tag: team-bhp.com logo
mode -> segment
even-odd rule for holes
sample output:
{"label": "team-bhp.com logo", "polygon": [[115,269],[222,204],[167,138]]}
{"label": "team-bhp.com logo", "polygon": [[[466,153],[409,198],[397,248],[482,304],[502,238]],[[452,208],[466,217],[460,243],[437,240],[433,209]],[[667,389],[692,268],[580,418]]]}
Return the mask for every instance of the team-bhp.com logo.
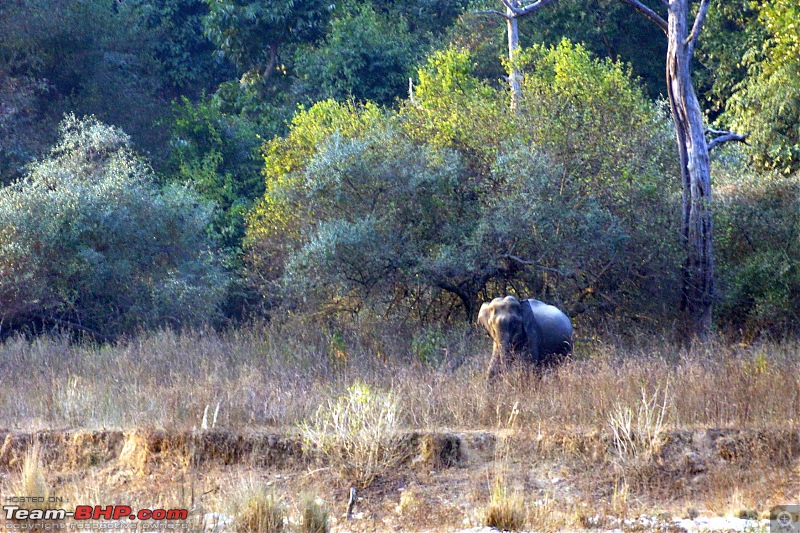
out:
{"label": "team-bhp.com logo", "polygon": [[69,512],[64,509],[24,509],[16,505],[3,505],[6,520],[16,521],[27,520],[63,520],[69,518],[76,520],[121,520],[125,519],[134,520],[186,520],[188,516],[188,509],[172,509],[168,510],[162,509],[142,509],[135,512],[130,506],[121,505],[105,506],[95,506],[81,505],[76,507],[74,512]]}
{"label": "team-bhp.com logo", "polygon": [[99,525],[116,523],[119,527],[113,529],[120,529],[137,528],[136,524],[140,521],[145,521],[158,529],[164,527],[175,529],[176,520],[179,525],[177,529],[185,529],[188,513],[188,509],[143,509],[135,510],[131,507],[126,505],[116,505],[100,506],[80,505],[75,507],[74,511],[68,511],[63,508],[30,508],[30,504],[35,502],[28,502],[25,509],[19,505],[9,504],[4,505],[2,515],[5,520],[5,527],[0,519],[0,529],[27,529],[32,524],[40,524],[39,529],[45,530],[72,529],[69,524],[63,524],[64,520],[71,519],[87,526],[79,526],[79,529],[94,529],[93,524]]}

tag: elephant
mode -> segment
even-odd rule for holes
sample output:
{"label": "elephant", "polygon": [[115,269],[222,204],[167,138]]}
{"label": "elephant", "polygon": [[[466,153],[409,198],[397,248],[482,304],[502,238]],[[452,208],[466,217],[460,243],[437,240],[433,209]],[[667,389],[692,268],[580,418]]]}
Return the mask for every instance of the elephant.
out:
{"label": "elephant", "polygon": [[573,327],[567,315],[557,308],[534,299],[518,301],[513,295],[502,298],[496,298],[480,307],[478,322],[485,327],[493,341],[493,350],[487,376],[491,380],[506,368],[516,363],[528,363],[539,369],[559,362],[567,355],[571,353],[573,342]]}

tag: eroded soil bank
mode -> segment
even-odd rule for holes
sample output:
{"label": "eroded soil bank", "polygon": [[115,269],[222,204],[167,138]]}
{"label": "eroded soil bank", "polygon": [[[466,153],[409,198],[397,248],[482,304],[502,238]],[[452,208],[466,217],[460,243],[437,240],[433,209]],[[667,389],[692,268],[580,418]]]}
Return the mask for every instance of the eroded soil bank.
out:
{"label": "eroded soil bank", "polygon": [[233,503],[242,499],[242,487],[265,485],[285,504],[290,523],[300,514],[300,494],[312,494],[329,509],[334,531],[451,531],[480,524],[483,512],[498,488],[522,501],[527,529],[546,530],[596,528],[615,518],[661,517],[662,522],[693,515],[717,516],[746,514],[762,518],[773,505],[798,502],[800,441],[796,428],[753,430],[721,429],[678,430],[667,432],[651,447],[635,436],[624,454],[611,431],[525,431],[411,432],[398,436],[393,443],[403,455],[400,464],[380,473],[372,485],[359,490],[352,521],[344,518],[350,484],[341,465],[325,464],[319,455],[305,450],[300,435],[291,433],[206,431],[166,431],[140,428],[128,431],[58,431],[18,432],[0,429],[0,494],[21,496],[23,458],[33,442],[39,443],[47,492],[64,500],[64,506],[121,504],[150,508],[187,508],[194,530],[224,530],[233,527],[223,519],[209,524],[209,516],[234,517]]}

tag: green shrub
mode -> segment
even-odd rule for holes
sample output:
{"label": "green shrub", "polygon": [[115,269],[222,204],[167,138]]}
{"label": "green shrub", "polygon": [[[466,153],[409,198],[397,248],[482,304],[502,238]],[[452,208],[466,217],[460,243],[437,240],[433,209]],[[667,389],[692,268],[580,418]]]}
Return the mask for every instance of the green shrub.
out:
{"label": "green shrub", "polygon": [[161,191],[154,184],[151,169],[131,151],[127,135],[92,118],[79,120],[70,115],[61,125],[61,140],[46,159],[32,166],[24,179],[0,190],[0,317],[7,328],[33,327],[61,328],[107,338],[144,326],[169,325],[174,327],[197,325],[215,318],[216,310],[226,290],[227,276],[219,265],[205,233],[212,211],[191,190],[173,185]]}
{"label": "green shrub", "polygon": [[781,336],[798,329],[797,325],[800,321],[800,301],[797,296],[800,292],[800,248],[797,237],[800,227],[800,175],[784,176],[759,174],[723,167],[717,189],[715,220],[715,235],[717,247],[718,292],[721,298],[718,308],[718,321],[723,328],[743,333],[749,337],[765,332]]}

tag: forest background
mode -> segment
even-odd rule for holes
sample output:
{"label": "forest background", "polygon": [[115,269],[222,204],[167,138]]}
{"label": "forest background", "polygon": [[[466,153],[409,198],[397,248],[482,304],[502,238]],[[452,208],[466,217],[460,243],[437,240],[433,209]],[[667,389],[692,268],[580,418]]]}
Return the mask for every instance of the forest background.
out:
{"label": "forest background", "polygon": [[[0,5],[0,322],[2,335],[60,330],[108,341],[151,328],[230,327],[256,319],[307,320],[323,325],[334,350],[344,331],[404,327],[416,352],[439,341],[440,331],[472,324],[480,302],[508,293],[538,298],[565,309],[583,334],[611,329],[622,334],[680,331],[685,318],[681,308],[680,173],[673,125],[665,99],[665,35],[623,1],[561,0],[520,20],[521,51],[515,66],[524,73],[520,107],[511,113],[505,21],[483,12],[503,5],[452,0],[266,2],[243,0],[14,0]],[[713,2],[693,62],[694,81],[708,126],[747,134],[748,145],[725,145],[712,151],[715,283],[714,332],[738,340],[795,335],[800,323],[800,28],[800,6],[791,0]]]}

